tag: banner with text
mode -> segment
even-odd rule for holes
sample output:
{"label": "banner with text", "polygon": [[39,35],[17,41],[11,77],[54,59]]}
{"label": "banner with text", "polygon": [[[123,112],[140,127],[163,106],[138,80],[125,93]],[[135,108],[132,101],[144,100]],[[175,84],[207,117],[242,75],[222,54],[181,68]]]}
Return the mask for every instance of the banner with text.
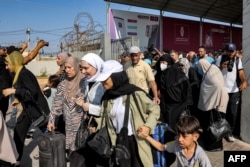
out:
{"label": "banner with text", "polygon": [[154,15],[132,12],[117,10],[112,9],[109,13],[110,27],[110,33],[111,39],[118,39],[135,36],[140,40],[140,47],[142,51],[147,50],[152,44],[156,46],[160,45],[159,44],[159,16],[155,15]]}

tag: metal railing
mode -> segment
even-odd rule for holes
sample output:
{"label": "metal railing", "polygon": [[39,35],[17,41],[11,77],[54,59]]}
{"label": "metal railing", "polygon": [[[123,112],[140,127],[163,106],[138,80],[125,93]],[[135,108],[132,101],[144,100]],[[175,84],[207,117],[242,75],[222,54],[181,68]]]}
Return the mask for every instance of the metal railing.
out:
{"label": "metal railing", "polygon": [[125,51],[129,51],[129,49],[130,47],[135,45],[136,46],[140,46],[140,42],[139,38],[135,37],[128,37],[119,39],[113,40],[111,40],[111,59],[117,60],[120,54],[121,54]]}

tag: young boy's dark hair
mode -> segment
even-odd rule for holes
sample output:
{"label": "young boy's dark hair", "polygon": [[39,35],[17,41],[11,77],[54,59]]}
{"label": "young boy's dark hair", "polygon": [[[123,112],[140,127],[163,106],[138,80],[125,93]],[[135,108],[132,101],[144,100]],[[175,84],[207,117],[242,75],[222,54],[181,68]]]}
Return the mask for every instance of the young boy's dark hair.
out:
{"label": "young boy's dark hair", "polygon": [[201,126],[200,128],[200,124],[197,118],[193,116],[187,115],[183,116],[179,119],[179,120],[176,125],[176,130],[178,134],[182,134],[182,135],[186,134],[201,133],[202,131]]}
{"label": "young boy's dark hair", "polygon": [[48,80],[52,85],[51,86],[52,88],[56,88],[57,86],[60,82],[60,77],[57,76],[59,75],[50,75],[48,79]]}
{"label": "young boy's dark hair", "polygon": [[48,82],[51,84],[47,86],[51,87],[48,89],[44,90],[43,91],[44,94],[47,98],[51,96],[51,90],[50,88],[54,88],[58,88],[57,87],[60,82],[60,77],[57,75],[50,75],[48,79]]}

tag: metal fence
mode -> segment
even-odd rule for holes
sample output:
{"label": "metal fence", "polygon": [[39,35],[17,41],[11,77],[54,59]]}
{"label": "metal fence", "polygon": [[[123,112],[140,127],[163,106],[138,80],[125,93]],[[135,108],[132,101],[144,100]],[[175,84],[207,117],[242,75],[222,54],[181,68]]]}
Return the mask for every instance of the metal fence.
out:
{"label": "metal fence", "polygon": [[130,47],[135,45],[136,46],[140,46],[140,42],[139,38],[135,37],[126,37],[128,38],[123,38],[115,40],[111,40],[111,59],[117,60],[120,54],[121,54],[125,51],[128,51]]}

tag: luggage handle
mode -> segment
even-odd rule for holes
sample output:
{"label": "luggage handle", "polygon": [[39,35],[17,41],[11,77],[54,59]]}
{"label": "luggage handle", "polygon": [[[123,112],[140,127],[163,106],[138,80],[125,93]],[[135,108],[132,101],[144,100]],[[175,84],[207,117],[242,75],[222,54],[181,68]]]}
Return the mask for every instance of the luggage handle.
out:
{"label": "luggage handle", "polygon": [[51,134],[53,136],[60,133],[59,131],[54,131],[56,130],[49,131],[47,130],[43,133],[47,134]]}

